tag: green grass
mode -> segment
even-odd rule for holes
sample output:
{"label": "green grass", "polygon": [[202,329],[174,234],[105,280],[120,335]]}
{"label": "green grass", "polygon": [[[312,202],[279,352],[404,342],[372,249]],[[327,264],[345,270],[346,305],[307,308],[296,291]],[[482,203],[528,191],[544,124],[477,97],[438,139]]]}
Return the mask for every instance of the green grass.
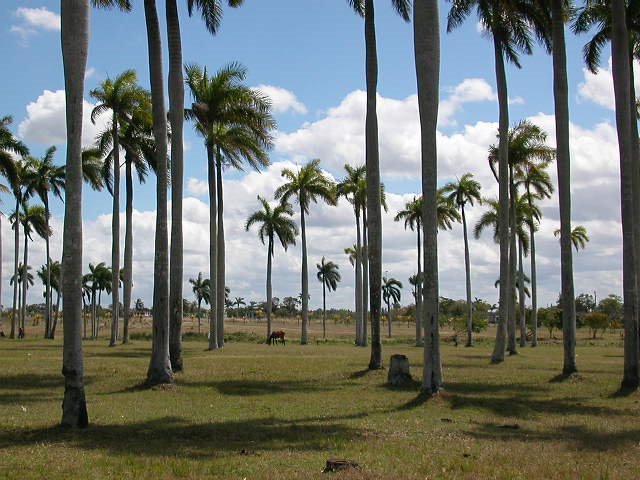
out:
{"label": "green grass", "polygon": [[[622,349],[616,344],[582,342],[578,349],[580,374],[565,380],[557,378],[563,353],[558,343],[523,349],[500,365],[489,365],[490,344],[484,342],[472,349],[443,345],[443,358],[447,394],[428,399],[419,395],[418,387],[395,390],[385,386],[386,371],[366,372],[369,350],[338,343],[270,347],[250,338],[240,343],[228,343],[221,352],[206,352],[206,341],[196,337],[184,343],[186,372],[178,375],[176,388],[151,390],[139,387],[145,376],[150,350],[149,341],[137,339],[132,345],[107,348],[104,341],[85,343],[85,368],[90,427],[83,431],[59,430],[62,392],[61,343],[41,340],[1,341],[2,373],[0,377],[0,479],[130,478],[134,479],[207,478],[267,479],[290,478],[459,478],[544,479],[549,478],[624,479],[639,478],[640,430],[638,395],[616,396],[622,369]],[[408,354],[415,378],[421,375],[421,349],[398,343],[385,346],[385,361],[393,353]],[[361,471],[323,475],[320,471],[329,457],[349,458],[361,464]]]}

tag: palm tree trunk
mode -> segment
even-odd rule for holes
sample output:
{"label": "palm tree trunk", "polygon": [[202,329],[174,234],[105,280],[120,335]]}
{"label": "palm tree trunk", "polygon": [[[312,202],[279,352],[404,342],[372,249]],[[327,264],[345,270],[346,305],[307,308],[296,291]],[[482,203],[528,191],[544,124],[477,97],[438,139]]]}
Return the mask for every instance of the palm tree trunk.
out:
{"label": "palm tree trunk", "polygon": [[553,49],[552,53],[554,78],[553,88],[554,94],[556,138],[556,148],[558,183],[558,193],[560,213],[561,247],[561,287],[564,355],[563,374],[568,375],[577,371],[575,350],[576,334],[575,293],[574,295],[571,235],[571,207],[570,174],[569,121],[568,91],[564,26],[565,13],[562,0],[552,0],[551,4],[552,12],[552,39]]}
{"label": "palm tree trunk", "polygon": [[362,346],[363,342],[362,334],[363,328],[363,287],[362,283],[363,279],[362,266],[362,246],[360,222],[360,208],[356,206],[356,241],[355,276],[355,300],[356,322],[356,345]]}
{"label": "palm tree trunk", "polygon": [[217,244],[217,201],[216,170],[213,146],[207,145],[207,163],[210,207],[209,216],[210,229],[209,227],[210,239],[209,253],[210,255],[210,308],[209,343],[209,350],[214,350],[219,348],[217,330],[217,311],[219,306],[217,293],[218,289],[217,260],[218,253]]}
{"label": "palm tree trunk", "polygon": [[126,162],[126,216],[125,235],[124,258],[124,275],[123,298],[123,334],[122,343],[125,344],[129,343],[129,325],[132,290],[132,275],[133,253],[133,225],[132,221],[133,209],[133,193],[132,162],[127,157]]}
{"label": "palm tree trunk", "polygon": [[53,339],[55,338],[55,332],[57,325],[60,306],[61,296],[60,291],[57,291],[56,310],[54,314],[53,319],[52,325],[51,327],[50,338]]}
{"label": "palm tree trunk", "polygon": [[[48,338],[53,339],[52,315],[52,307],[51,276],[50,241],[48,233],[45,237],[46,258],[47,272],[45,291],[46,302],[45,325],[45,337]],[[43,199],[45,210],[45,219],[47,232],[50,232],[49,220],[50,216],[48,196],[45,192]]]}
{"label": "palm tree trunk", "polygon": [[173,372],[183,370],[183,362],[181,342],[183,315],[183,231],[182,227],[183,195],[183,142],[184,102],[184,85],[182,71],[183,66],[180,25],[176,0],[166,0],[167,37],[169,54],[169,73],[168,82],[169,104],[169,112],[171,127],[171,224],[169,313],[170,311],[170,359]]}
{"label": "palm tree trunk", "polygon": [[535,257],[536,253],[535,244],[535,236],[533,224],[531,222],[530,227],[530,237],[531,283],[531,307],[532,311],[531,313],[532,333],[531,346],[533,347],[537,346],[537,277]]}
{"label": "palm tree trunk", "polygon": [[200,296],[198,299],[198,334],[202,333],[201,332],[201,307],[202,299]]}
{"label": "palm tree trunk", "polygon": [[308,342],[308,276],[307,253],[306,230],[304,211],[302,204],[301,207],[301,226],[302,248],[302,270],[301,274],[302,298],[302,321],[301,344],[305,346]]}
{"label": "palm tree trunk", "polygon": [[440,53],[439,24],[438,5],[436,0],[417,0],[414,6],[414,37],[418,100],[421,130],[422,186],[423,200],[424,258],[424,318],[425,322],[424,359],[422,390],[429,394],[437,393],[443,386],[438,317],[439,313],[438,304],[439,298],[437,241],[437,159],[436,130],[438,110]]}
{"label": "palm tree trunk", "polygon": [[267,277],[266,284],[267,304],[266,309],[267,331],[267,341],[269,340],[272,330],[271,317],[273,301],[272,300],[272,260],[274,245],[273,247],[274,242],[273,235],[269,236],[267,258]]}
{"label": "palm tree trunk", "polygon": [[388,319],[388,337],[391,338],[392,336],[392,313],[390,304],[387,301]]}
{"label": "palm tree trunk", "polygon": [[119,312],[119,293],[120,271],[120,222],[119,218],[120,204],[120,153],[118,123],[118,119],[115,113],[113,119],[112,133],[113,137],[113,152],[114,157],[113,162],[113,200],[112,223],[112,313],[111,335],[109,346],[115,346],[117,341],[118,334]]}
{"label": "palm tree trunk", "polygon": [[625,2],[618,0],[612,0],[612,69],[615,95],[616,119],[620,159],[622,229],[623,243],[623,287],[624,309],[624,357],[623,378],[621,386],[622,390],[636,390],[640,384],[639,371],[640,354],[638,344],[637,282],[635,234],[633,222],[634,218],[633,185],[634,172],[632,142],[638,140],[632,138],[631,120],[632,116],[630,109],[631,99],[628,34],[626,23]]}
{"label": "palm tree trunk", "polygon": [[169,291],[168,278],[169,274],[167,208],[168,171],[167,164],[167,123],[164,102],[164,94],[162,66],[162,51],[160,31],[156,8],[155,0],[145,0],[144,4],[149,56],[149,67],[152,99],[153,133],[156,146],[157,180],[156,190],[157,208],[155,234],[152,346],[152,352],[147,374],[147,384],[154,385],[174,382],[169,355]]}
{"label": "palm tree trunk", "polygon": [[526,313],[525,302],[524,281],[523,258],[523,247],[521,239],[518,246],[519,263],[519,280],[518,284],[519,304],[520,328],[520,347],[526,347]]}
{"label": "palm tree trunk", "polygon": [[323,276],[323,320],[322,318],[323,326],[323,339],[326,339],[326,289],[325,280]]}
{"label": "palm tree trunk", "polygon": [[361,256],[363,266],[362,275],[363,280],[362,293],[362,311],[363,319],[361,325],[362,329],[361,333],[362,337],[362,346],[366,347],[368,343],[369,307],[369,258],[368,235],[368,227],[366,206],[364,207],[362,218],[362,234],[363,242]]}
{"label": "palm tree trunk", "polygon": [[[1,306],[2,293],[2,263],[0,260],[0,308]],[[0,217],[0,259],[2,259],[2,238],[1,231],[2,233],[1,219],[1,215]],[[1,307],[0,309],[0,330],[3,330],[1,329],[2,319],[2,309]]]}
{"label": "palm tree trunk", "polygon": [[26,310],[26,297],[28,285],[28,238],[26,229],[26,225],[24,230],[25,239],[23,261],[23,267],[24,269],[22,281],[22,292],[21,313],[21,317],[20,321],[23,332],[25,328]]}
{"label": "palm tree trunk", "polygon": [[97,329],[96,306],[96,291],[94,288],[92,291],[92,304],[91,319],[91,323],[92,329],[91,338],[94,339],[97,337]]}
{"label": "palm tree trunk", "polygon": [[14,225],[14,289],[13,296],[12,313],[10,337],[11,339],[15,338],[16,323],[19,314],[18,305],[18,282],[19,254],[20,237],[19,224],[20,226],[19,217],[20,217],[19,210],[20,203],[19,200],[19,195],[16,195],[16,208],[15,206],[16,217]]}
{"label": "palm tree trunk", "polygon": [[470,268],[470,260],[467,229],[466,218],[464,206],[463,204],[461,207],[461,212],[463,227],[463,231],[465,255],[466,292],[467,302],[467,340],[465,346],[469,347],[473,346],[473,340],[472,336],[473,332],[473,315],[471,287]]}
{"label": "palm tree trunk", "polygon": [[375,24],[374,0],[365,0],[365,16],[366,80],[367,102],[365,126],[367,202],[367,254],[369,265],[369,306],[371,322],[371,354],[369,364],[369,369],[382,369],[382,350],[380,334],[381,310],[382,245],[381,199],[377,109],[377,87],[378,67]]}
{"label": "palm tree trunk", "polygon": [[416,346],[423,346],[423,331],[424,327],[423,320],[423,291],[422,287],[423,283],[422,262],[422,235],[421,237],[422,222],[418,221],[417,226],[417,241],[418,263],[418,281],[416,289],[417,293],[416,302]]}
{"label": "palm tree trunk", "polygon": [[499,209],[498,228],[500,252],[500,274],[498,323],[496,333],[496,340],[491,359],[492,363],[498,363],[504,361],[506,330],[509,313],[509,297],[513,292],[510,288],[511,284],[509,262],[509,192],[508,147],[508,134],[509,120],[507,82],[500,39],[494,31],[493,39],[494,45],[496,80],[499,109]]}
{"label": "palm tree trunk", "polygon": [[65,301],[63,353],[63,365],[62,372],[65,378],[65,387],[61,422],[64,427],[86,427],[88,422],[83,375],[83,356],[81,336],[82,253],[82,172],[81,157],[83,90],[89,38],[89,18],[90,12],[88,0],[61,0],[61,40],[65,82],[67,143],[64,228],[63,232],[62,285]]}
{"label": "palm tree trunk", "polygon": [[510,164],[509,169],[509,240],[510,244],[509,251],[509,268],[510,276],[508,304],[508,315],[507,332],[508,336],[507,349],[510,355],[514,355],[518,353],[516,343],[516,282],[517,260],[516,223],[515,199],[516,195],[516,191],[513,174],[513,168]]}
{"label": "palm tree trunk", "polygon": [[217,194],[218,201],[217,208],[217,219],[218,223],[217,228],[217,270],[218,282],[217,280],[218,289],[217,293],[218,299],[217,326],[218,348],[224,347],[224,323],[225,309],[224,307],[226,278],[225,265],[225,253],[224,222],[223,215],[224,205],[222,175],[222,159],[219,149],[217,153],[216,172]]}

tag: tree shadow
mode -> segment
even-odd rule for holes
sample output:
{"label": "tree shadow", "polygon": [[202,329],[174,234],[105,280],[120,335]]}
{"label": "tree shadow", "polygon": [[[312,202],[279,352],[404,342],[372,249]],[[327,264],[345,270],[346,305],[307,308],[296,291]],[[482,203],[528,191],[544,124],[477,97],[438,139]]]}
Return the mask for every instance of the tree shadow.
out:
{"label": "tree shadow", "polygon": [[276,451],[285,450],[309,451],[335,449],[335,440],[348,441],[363,437],[361,430],[331,419],[318,423],[308,419],[294,420],[263,418],[205,423],[193,423],[181,417],[163,417],[147,421],[118,425],[90,424],[89,428],[80,432],[54,427],[38,429],[23,429],[10,431],[0,431],[0,448],[12,446],[58,442],[62,441],[76,448],[105,451],[118,455],[173,456],[177,455],[194,459],[214,456],[221,453],[238,452],[244,449]]}
{"label": "tree shadow", "polygon": [[357,379],[362,378],[366,376],[373,371],[367,368],[366,369],[360,370],[353,373],[349,375],[348,379]]}
{"label": "tree shadow", "polygon": [[0,378],[0,392],[4,390],[17,390],[40,389],[48,389],[60,387],[64,385],[64,377],[60,374],[35,374],[23,373],[25,374],[1,375]]}
{"label": "tree shadow", "polygon": [[180,386],[201,388],[206,387],[213,388],[223,395],[238,396],[254,396],[300,392],[306,393],[336,390],[338,386],[323,385],[310,381],[288,381],[284,382],[255,380],[224,380],[222,381],[192,381],[180,382]]}

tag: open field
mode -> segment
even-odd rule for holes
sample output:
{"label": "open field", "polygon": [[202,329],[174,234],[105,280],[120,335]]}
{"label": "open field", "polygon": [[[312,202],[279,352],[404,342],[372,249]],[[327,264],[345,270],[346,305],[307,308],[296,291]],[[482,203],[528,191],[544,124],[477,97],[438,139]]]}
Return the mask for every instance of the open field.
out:
{"label": "open field", "polygon": [[[186,371],[178,375],[175,389],[148,390],[140,387],[148,364],[151,343],[138,339],[130,345],[108,348],[105,341],[86,342],[85,361],[90,428],[77,432],[58,429],[62,394],[61,341],[0,339],[2,366],[0,382],[0,479],[128,478],[235,478],[239,479],[324,478],[320,472],[328,457],[352,458],[362,466],[359,472],[333,474],[340,478],[469,478],[540,479],[547,478],[628,479],[640,477],[640,395],[615,396],[622,370],[622,350],[616,333],[600,341],[580,340],[578,350],[579,375],[564,381],[557,378],[563,353],[559,342],[524,349],[501,365],[489,366],[490,342],[481,342],[473,349],[443,345],[447,394],[427,400],[419,395],[418,387],[396,390],[385,387],[386,371],[366,372],[369,351],[343,343],[314,344],[303,347],[292,342],[283,347],[245,342],[229,342],[222,351],[208,353],[203,339],[184,341]],[[393,352],[408,354],[415,378],[421,375],[421,350],[405,342],[385,345],[385,362]],[[246,330],[252,325],[230,322],[230,330]]]}

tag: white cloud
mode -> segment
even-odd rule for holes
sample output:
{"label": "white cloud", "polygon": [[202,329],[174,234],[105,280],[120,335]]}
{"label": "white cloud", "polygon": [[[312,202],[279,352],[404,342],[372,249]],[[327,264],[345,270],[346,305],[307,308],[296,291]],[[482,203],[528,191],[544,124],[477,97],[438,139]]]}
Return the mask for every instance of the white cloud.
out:
{"label": "white cloud", "polygon": [[[18,129],[19,136],[27,141],[43,145],[58,145],[66,143],[65,102],[65,94],[64,90],[51,91],[46,89],[35,101],[28,104],[26,108],[28,116],[19,124]],[[90,114],[95,105],[83,100],[83,146],[88,146],[94,143],[96,135],[102,131],[108,123],[110,115],[106,112],[97,118],[95,126],[90,119]]]}
{"label": "white cloud", "polygon": [[253,88],[258,91],[270,98],[272,103],[272,108],[275,113],[283,113],[289,111],[300,114],[306,114],[308,111],[305,105],[300,101],[298,99],[294,93],[281,87],[261,84]]}
{"label": "white cloud", "polygon": [[190,177],[187,182],[187,191],[192,194],[198,196],[203,196],[208,194],[209,189],[208,182],[204,180],[200,180],[196,178]]}
{"label": "white cloud", "polygon": [[491,101],[495,101],[497,97],[491,86],[483,79],[476,78],[465,79],[465,80],[453,88],[449,90],[449,97],[440,102],[438,123],[442,126],[455,124],[454,115],[461,109],[463,104],[472,102]]}
{"label": "white cloud", "polygon": [[[612,60],[610,56],[607,66],[599,69],[597,74],[591,73],[587,68],[583,68],[584,81],[578,85],[578,92],[577,97],[578,101],[586,101],[595,103],[603,107],[613,111],[615,108],[615,103],[612,73]],[[636,92],[640,91],[640,62],[634,60],[634,80]]]}
{"label": "white cloud", "polygon": [[10,32],[17,34],[20,38],[21,44],[26,45],[28,38],[43,31],[59,31],[61,27],[60,20],[60,16],[44,7],[34,8],[19,7],[14,14],[17,19],[19,19],[19,23],[15,24],[10,27]]}

